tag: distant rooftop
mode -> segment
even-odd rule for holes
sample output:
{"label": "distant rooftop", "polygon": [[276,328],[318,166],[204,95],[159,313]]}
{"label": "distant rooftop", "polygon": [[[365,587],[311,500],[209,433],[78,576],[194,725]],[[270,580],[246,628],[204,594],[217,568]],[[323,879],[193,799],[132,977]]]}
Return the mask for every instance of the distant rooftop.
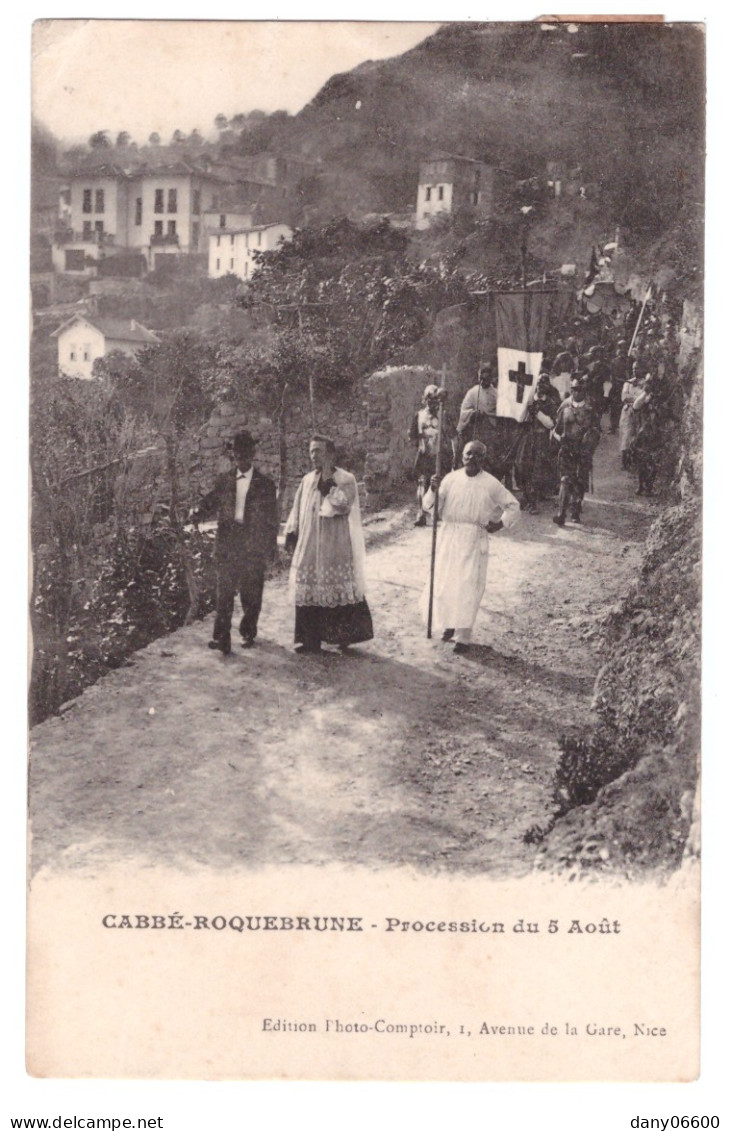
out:
{"label": "distant rooftop", "polygon": [[224,234],[234,235],[262,231],[275,227],[286,227],[291,229],[291,226],[284,221],[276,221],[272,222],[244,227],[239,226],[233,227],[217,228],[213,230],[209,231],[209,236]]}
{"label": "distant rooftop", "polygon": [[220,176],[207,167],[207,163],[195,164],[184,159],[172,161],[141,161],[123,165],[116,162],[92,161],[85,159],[76,164],[63,175],[73,179],[95,177],[102,177],[120,180],[133,180],[143,177],[181,175],[189,176],[193,175],[207,178],[211,180],[221,180]]}
{"label": "distant rooftop", "polygon": [[454,160],[484,165],[491,164],[486,160],[467,156],[444,151],[438,151],[422,159],[423,161],[446,160]]}
{"label": "distant rooftop", "polygon": [[57,336],[64,330],[77,321],[83,320],[101,332],[105,338],[144,344],[157,344],[160,340],[156,334],[134,320],[115,319],[107,317],[100,317],[79,312],[56,330],[52,336]]}

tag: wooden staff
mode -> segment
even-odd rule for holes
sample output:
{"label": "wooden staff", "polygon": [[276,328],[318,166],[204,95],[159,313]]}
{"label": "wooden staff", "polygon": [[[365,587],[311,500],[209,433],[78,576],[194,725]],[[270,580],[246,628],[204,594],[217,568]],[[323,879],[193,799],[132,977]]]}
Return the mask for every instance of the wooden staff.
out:
{"label": "wooden staff", "polygon": [[651,293],[651,285],[648,285],[648,287],[644,297],[640,313],[635,328],[628,351],[628,357],[631,355],[647,302]]}
{"label": "wooden staff", "polygon": [[430,578],[427,625],[427,639],[432,639],[433,600],[434,590],[437,531],[439,512],[439,480],[441,472],[442,439],[443,429],[444,405],[446,389],[446,366],[442,365],[442,384],[440,392],[440,400],[438,416],[436,467],[437,486],[434,496],[431,551]]}

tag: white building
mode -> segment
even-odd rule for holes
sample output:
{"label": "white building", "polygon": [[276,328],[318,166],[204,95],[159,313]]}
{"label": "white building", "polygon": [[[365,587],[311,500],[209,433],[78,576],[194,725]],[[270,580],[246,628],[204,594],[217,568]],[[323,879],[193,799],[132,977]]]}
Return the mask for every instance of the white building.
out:
{"label": "white building", "polygon": [[494,214],[498,181],[503,179],[500,171],[484,162],[456,155],[442,154],[421,162],[416,207],[416,229],[421,230],[429,227],[434,218],[441,215],[448,216],[468,215],[476,219],[485,219]]}
{"label": "white building", "polygon": [[57,338],[58,348],[58,368],[61,375],[91,380],[94,361],[117,350],[130,355],[147,346],[159,344],[160,340],[155,334],[134,320],[121,320],[78,314],[53,332],[52,336]]}
{"label": "white building", "polygon": [[65,226],[56,233],[52,246],[53,268],[60,273],[84,276],[95,274],[97,260],[129,249],[144,254],[149,268],[155,269],[158,255],[205,252],[206,246],[202,215],[211,210],[222,185],[221,178],[182,161],[152,167],[143,166],[135,170],[126,170],[112,164],[76,171],[69,177],[69,199],[66,207]]}
{"label": "white building", "polygon": [[272,223],[245,228],[225,228],[209,235],[209,277],[217,278],[232,274],[243,280],[250,279],[256,267],[254,252],[274,250],[281,242],[292,238],[293,230],[285,223]]}
{"label": "white building", "polygon": [[203,216],[203,225],[206,236],[225,230],[249,229],[256,225],[259,218],[256,214],[255,206],[248,207],[237,205],[228,208],[223,204],[219,202],[219,207],[206,211]]}

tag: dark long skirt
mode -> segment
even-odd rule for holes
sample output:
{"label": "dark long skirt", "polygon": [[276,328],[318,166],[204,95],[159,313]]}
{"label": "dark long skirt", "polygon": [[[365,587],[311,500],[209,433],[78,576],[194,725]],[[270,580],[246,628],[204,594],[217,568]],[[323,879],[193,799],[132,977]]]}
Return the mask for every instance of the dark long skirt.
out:
{"label": "dark long skirt", "polygon": [[373,638],[373,628],[371,614],[367,603],[365,599],[355,604],[334,607],[316,606],[295,606],[295,643],[310,648],[319,646],[321,642],[342,646],[364,642]]}
{"label": "dark long skirt", "polygon": [[516,451],[515,464],[515,478],[517,486],[524,492],[526,502],[532,504],[542,498],[551,498],[558,490],[558,477],[556,465],[556,458],[547,429],[541,428],[541,432],[528,424],[519,440]]}

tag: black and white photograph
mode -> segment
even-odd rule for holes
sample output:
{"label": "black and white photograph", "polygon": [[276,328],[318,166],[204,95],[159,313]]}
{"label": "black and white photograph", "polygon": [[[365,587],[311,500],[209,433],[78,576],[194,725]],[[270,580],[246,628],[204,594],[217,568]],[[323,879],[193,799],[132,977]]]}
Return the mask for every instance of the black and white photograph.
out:
{"label": "black and white photograph", "polygon": [[33,24],[30,216],[30,494],[27,1066],[32,1077],[80,1079],[691,1082],[699,1076],[701,659],[706,51],[704,22],[655,16],[539,16],[530,20],[399,22],[42,19]]}

